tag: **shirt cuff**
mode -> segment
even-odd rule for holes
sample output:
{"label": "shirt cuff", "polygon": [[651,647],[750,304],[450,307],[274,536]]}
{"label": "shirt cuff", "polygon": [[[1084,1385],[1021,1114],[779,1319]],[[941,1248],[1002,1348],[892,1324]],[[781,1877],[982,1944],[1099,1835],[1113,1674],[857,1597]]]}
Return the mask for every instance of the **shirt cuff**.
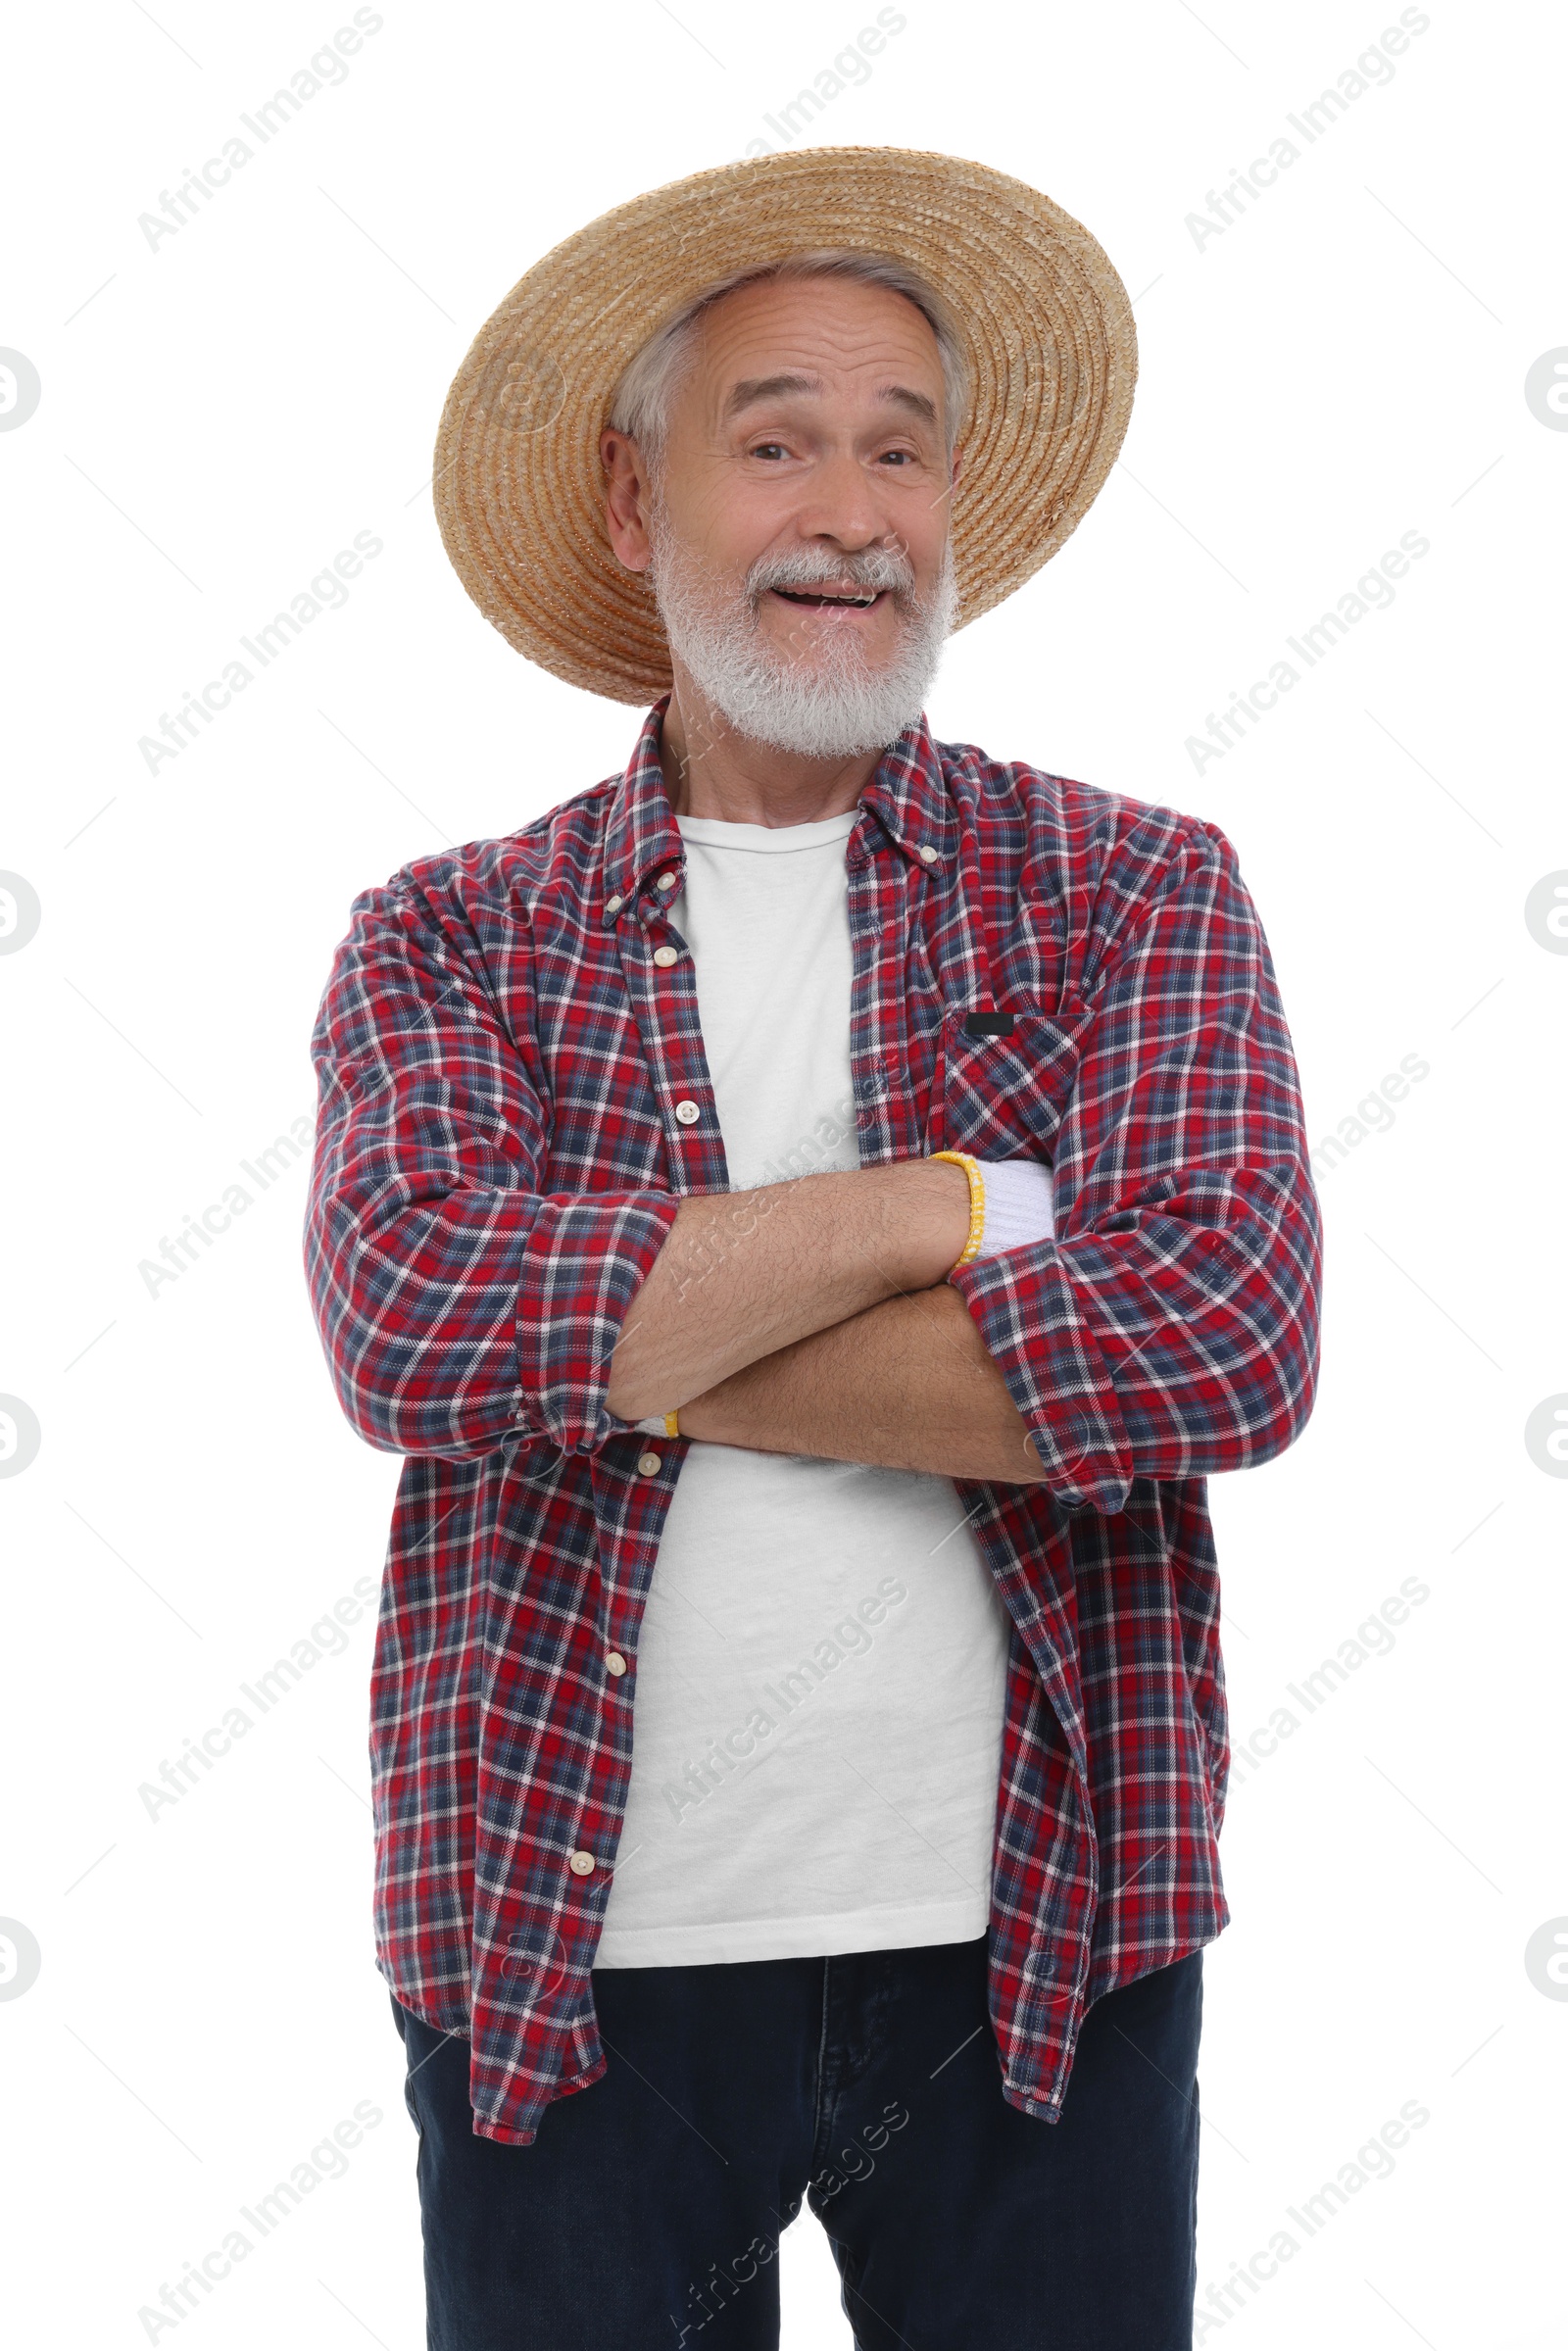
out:
{"label": "shirt cuff", "polygon": [[1022,1418],[1048,1484],[1062,1503],[1111,1514],[1124,1508],[1134,1473],[1130,1439],[1105,1359],[1079,1312],[1054,1242],[1024,1250],[980,1258],[948,1277],[969,1310]]}
{"label": "shirt cuff", "polygon": [[591,1195],[544,1199],[523,1247],[517,1293],[516,1329],[520,1376],[518,1422],[539,1428],[566,1452],[593,1452],[610,1437],[635,1426],[611,1414],[605,1403],[612,1359],[631,1303],[653,1266],[675,1220],[681,1200],[672,1193],[651,1192],[596,1201]]}

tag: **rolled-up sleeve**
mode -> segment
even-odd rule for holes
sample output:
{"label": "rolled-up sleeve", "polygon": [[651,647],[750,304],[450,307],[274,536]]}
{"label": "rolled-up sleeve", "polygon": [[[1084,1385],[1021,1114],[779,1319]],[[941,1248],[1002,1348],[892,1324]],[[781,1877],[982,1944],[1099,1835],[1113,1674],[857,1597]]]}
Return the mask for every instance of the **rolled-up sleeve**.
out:
{"label": "rolled-up sleeve", "polygon": [[311,1042],[318,1088],[318,1118],[304,1239],[306,1274],[328,1367],[346,1417],[370,1445],[401,1453],[465,1457],[485,1454],[520,1431],[546,1434],[565,1451],[591,1452],[625,1425],[604,1407],[611,1360],[625,1314],[672,1226],[679,1201],[666,1190],[551,1196],[536,1189],[545,1163],[547,1108],[520,1045],[508,1030],[460,893],[399,878],[355,900],[349,933],[336,953]]}
{"label": "rolled-up sleeve", "polygon": [[1322,1225],[1310,1172],[1296,1062],[1266,941],[1228,840],[1203,826],[1143,900],[1119,905],[1095,984],[1081,1008],[1078,1061],[1054,1145],[1054,1239],[980,1260],[953,1276],[1025,1421],[1051,1486],[1064,1503],[1109,1513],[1123,1509],[1134,1478],[1176,1479],[1244,1467],[1279,1454],[1302,1429],[1312,1404],[1318,1362]]}

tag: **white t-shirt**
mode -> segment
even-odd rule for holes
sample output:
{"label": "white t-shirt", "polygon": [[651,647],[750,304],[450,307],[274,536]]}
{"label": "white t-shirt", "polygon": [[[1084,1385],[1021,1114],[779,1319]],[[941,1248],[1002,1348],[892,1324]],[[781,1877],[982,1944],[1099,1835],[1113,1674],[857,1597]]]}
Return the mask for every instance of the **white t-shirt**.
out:
{"label": "white t-shirt", "polygon": [[[671,1500],[639,1635],[631,1782],[596,1967],[752,1961],[971,1939],[987,1927],[1010,1630],[1006,1612],[949,1478],[692,1443]],[[681,817],[688,881],[670,915],[693,954],[703,1035],[733,1187],[744,1190],[790,1175],[858,1166],[849,1039],[852,963],[844,853],[855,815],[781,829]]]}

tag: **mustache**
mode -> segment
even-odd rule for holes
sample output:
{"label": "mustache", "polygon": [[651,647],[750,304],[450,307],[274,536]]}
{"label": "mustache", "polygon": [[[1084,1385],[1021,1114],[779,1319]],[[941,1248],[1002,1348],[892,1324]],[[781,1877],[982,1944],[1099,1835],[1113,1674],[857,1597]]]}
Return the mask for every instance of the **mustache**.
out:
{"label": "mustache", "polygon": [[745,592],[754,609],[762,594],[773,588],[808,589],[849,583],[858,588],[910,596],[915,586],[914,569],[907,556],[892,547],[868,549],[832,558],[826,552],[808,548],[782,551],[760,558],[746,573]]}

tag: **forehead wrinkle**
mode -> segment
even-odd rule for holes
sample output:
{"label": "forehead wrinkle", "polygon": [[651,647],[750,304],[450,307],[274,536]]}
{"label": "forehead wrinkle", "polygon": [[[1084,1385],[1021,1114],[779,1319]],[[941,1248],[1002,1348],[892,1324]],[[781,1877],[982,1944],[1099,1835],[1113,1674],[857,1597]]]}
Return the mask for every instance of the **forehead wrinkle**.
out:
{"label": "forehead wrinkle", "polygon": [[[737,381],[726,397],[721,410],[721,422],[730,420],[749,407],[773,398],[800,395],[821,397],[825,387],[819,377],[792,371]],[[897,382],[880,385],[871,396],[875,404],[900,407],[935,427],[939,421],[936,404],[928,395]]]}
{"label": "forehead wrinkle", "polygon": [[[881,379],[874,398],[883,404],[894,377],[906,378],[898,389],[928,382],[936,394],[928,411],[906,403],[906,413],[941,419],[941,354],[930,322],[906,299],[875,288],[871,318],[864,297],[873,290],[825,281],[808,288],[741,287],[699,314],[681,401],[694,402],[706,415],[710,431],[732,421],[747,396],[821,396],[831,382],[874,375]],[[799,389],[786,390],[775,378],[799,378]],[[732,368],[737,380],[724,389]]]}

